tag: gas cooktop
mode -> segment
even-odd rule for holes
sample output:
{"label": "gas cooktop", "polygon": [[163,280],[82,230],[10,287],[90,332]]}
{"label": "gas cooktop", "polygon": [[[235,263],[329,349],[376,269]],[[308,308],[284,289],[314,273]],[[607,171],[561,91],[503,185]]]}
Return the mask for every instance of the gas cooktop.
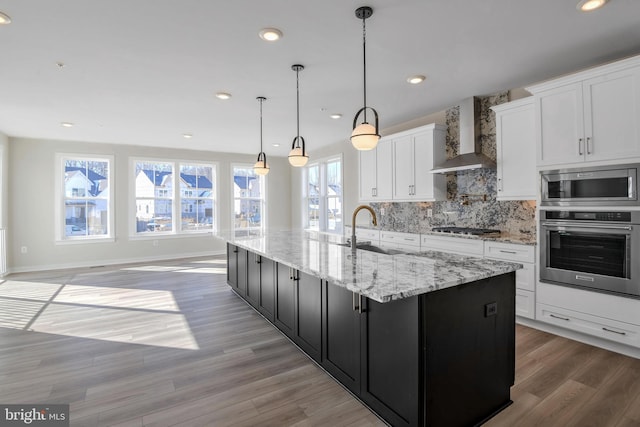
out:
{"label": "gas cooktop", "polygon": [[483,236],[487,235],[500,234],[500,230],[492,229],[479,228],[461,227],[445,226],[447,227],[436,227],[432,228],[432,231],[436,232],[456,234],[461,234],[472,235]]}

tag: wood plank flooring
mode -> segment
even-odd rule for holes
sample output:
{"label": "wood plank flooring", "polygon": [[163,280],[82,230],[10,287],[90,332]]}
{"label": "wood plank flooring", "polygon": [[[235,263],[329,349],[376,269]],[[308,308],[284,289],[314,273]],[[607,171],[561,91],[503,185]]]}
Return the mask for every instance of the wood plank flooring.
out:
{"label": "wood plank flooring", "polygon": [[[84,269],[18,274],[0,279],[0,403],[70,403],[71,426],[380,426],[384,424],[240,299],[227,287],[225,257],[213,257]],[[512,389],[513,404],[488,422],[486,426],[585,426],[640,427],[640,361],[529,328],[517,326],[516,384]]]}

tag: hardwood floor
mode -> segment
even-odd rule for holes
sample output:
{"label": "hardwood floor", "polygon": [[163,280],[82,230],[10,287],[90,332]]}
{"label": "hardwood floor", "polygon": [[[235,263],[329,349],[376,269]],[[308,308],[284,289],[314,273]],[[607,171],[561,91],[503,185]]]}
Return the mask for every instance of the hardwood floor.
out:
{"label": "hardwood floor", "polygon": [[[97,268],[12,275],[0,280],[0,403],[69,403],[72,426],[374,426],[385,425],[241,300],[227,287],[225,257],[216,257]],[[529,328],[517,326],[516,384],[512,389],[513,404],[488,422],[486,426],[640,426],[640,361]]]}

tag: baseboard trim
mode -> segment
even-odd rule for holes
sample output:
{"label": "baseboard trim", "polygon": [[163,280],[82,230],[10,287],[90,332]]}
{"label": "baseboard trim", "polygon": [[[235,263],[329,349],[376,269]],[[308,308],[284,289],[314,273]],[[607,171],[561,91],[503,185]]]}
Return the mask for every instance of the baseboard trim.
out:
{"label": "baseboard trim", "polygon": [[160,261],[208,256],[226,255],[226,250],[220,250],[218,251],[209,251],[189,253],[183,253],[171,255],[165,255],[119,259],[115,259],[96,261],[91,261],[71,263],[42,265],[7,269],[7,273],[1,277],[5,277],[10,274],[44,271],[53,270],[62,270],[78,268],[87,268],[104,266],[108,265],[127,264]]}

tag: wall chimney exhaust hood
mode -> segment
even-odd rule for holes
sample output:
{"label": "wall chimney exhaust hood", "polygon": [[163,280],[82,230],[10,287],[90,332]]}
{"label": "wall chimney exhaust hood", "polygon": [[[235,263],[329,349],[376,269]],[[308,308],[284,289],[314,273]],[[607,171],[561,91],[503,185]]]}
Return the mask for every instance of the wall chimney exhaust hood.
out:
{"label": "wall chimney exhaust hood", "polygon": [[472,97],[463,100],[460,104],[459,119],[460,128],[459,133],[460,142],[459,155],[440,164],[434,167],[430,172],[443,174],[466,170],[482,168],[488,168],[495,169],[496,165],[495,161],[481,153],[480,130],[480,98]]}

